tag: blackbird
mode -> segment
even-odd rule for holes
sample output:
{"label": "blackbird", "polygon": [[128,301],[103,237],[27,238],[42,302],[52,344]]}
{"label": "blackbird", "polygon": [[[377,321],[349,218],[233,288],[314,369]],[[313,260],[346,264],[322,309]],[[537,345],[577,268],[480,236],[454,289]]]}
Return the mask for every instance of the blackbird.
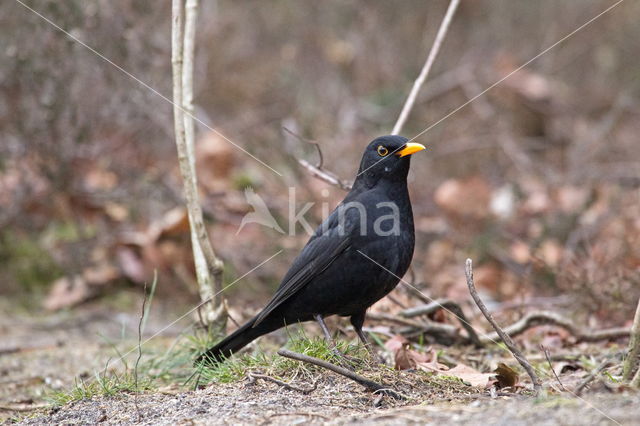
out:
{"label": "blackbird", "polygon": [[407,185],[411,154],[425,149],[424,145],[409,142],[402,136],[385,136],[374,139],[365,149],[353,187],[344,199],[313,234],[284,277],[275,294],[260,313],[223,340],[200,355],[195,363],[214,364],[219,363],[257,338],[289,324],[313,320],[318,322],[326,338],[333,342],[323,318],[331,315],[348,316],[357,334],[368,350],[372,352],[362,329],[367,309],[394,289],[409,267],[413,254],[415,241],[413,215]]}

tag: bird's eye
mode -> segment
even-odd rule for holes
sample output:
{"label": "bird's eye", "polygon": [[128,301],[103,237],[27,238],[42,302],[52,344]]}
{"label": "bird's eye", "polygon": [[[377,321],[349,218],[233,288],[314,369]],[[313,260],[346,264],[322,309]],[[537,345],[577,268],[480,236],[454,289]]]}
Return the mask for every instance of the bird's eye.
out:
{"label": "bird's eye", "polygon": [[387,148],[381,145],[377,147],[377,150],[378,154],[382,157],[386,156],[388,153],[389,152]]}

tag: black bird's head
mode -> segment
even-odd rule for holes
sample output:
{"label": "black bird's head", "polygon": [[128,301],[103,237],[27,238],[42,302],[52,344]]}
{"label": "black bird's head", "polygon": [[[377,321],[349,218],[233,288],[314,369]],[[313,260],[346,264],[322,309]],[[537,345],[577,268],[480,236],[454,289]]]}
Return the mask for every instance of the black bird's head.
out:
{"label": "black bird's head", "polygon": [[401,136],[391,135],[377,138],[370,143],[365,150],[359,168],[354,187],[364,184],[368,187],[372,186],[382,179],[393,181],[406,181],[410,164],[410,155],[426,148],[422,144],[409,142],[408,139]]}

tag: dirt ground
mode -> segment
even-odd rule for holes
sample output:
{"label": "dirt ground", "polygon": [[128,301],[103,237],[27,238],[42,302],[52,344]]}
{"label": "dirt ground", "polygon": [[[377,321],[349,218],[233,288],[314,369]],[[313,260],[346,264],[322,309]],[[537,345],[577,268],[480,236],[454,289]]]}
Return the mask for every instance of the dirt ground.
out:
{"label": "dirt ground", "polygon": [[[430,424],[453,423],[467,425],[485,424],[508,425],[548,425],[616,424],[631,425],[640,423],[640,395],[636,393],[612,393],[603,388],[584,394],[584,399],[565,394],[536,398],[519,395],[491,397],[487,391],[472,389],[452,393],[429,384],[414,387],[406,401],[395,401],[368,393],[360,386],[344,378],[330,374],[320,375],[316,390],[306,395],[263,380],[211,385],[195,391],[176,386],[166,386],[140,393],[122,392],[112,396],[97,395],[60,406],[54,406],[49,403],[52,393],[72,388],[79,379],[89,379],[104,369],[107,360],[114,359],[114,342],[135,341],[138,318],[136,314],[122,314],[95,307],[36,318],[15,312],[4,305],[0,325],[0,420],[5,423],[34,424],[296,424],[304,423],[323,424]],[[166,321],[166,313],[150,317],[146,335],[153,335]],[[175,338],[181,327],[177,325],[163,332],[159,340]]]}

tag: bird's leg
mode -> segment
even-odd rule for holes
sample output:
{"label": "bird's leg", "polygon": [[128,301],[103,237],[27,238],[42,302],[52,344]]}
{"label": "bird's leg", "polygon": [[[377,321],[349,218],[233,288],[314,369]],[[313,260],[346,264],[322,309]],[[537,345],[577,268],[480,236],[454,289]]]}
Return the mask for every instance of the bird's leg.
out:
{"label": "bird's leg", "polygon": [[380,363],[384,365],[385,364],[385,360],[375,352],[365,333],[364,333],[362,329],[364,322],[366,311],[359,314],[350,317],[350,321],[354,328],[359,338],[362,342],[373,360],[376,360]]}
{"label": "bird's leg", "polygon": [[346,359],[346,356],[341,352],[339,350],[336,343],[331,335],[322,315],[316,314],[314,318],[320,326],[327,341],[330,345],[333,353],[341,359]]}

